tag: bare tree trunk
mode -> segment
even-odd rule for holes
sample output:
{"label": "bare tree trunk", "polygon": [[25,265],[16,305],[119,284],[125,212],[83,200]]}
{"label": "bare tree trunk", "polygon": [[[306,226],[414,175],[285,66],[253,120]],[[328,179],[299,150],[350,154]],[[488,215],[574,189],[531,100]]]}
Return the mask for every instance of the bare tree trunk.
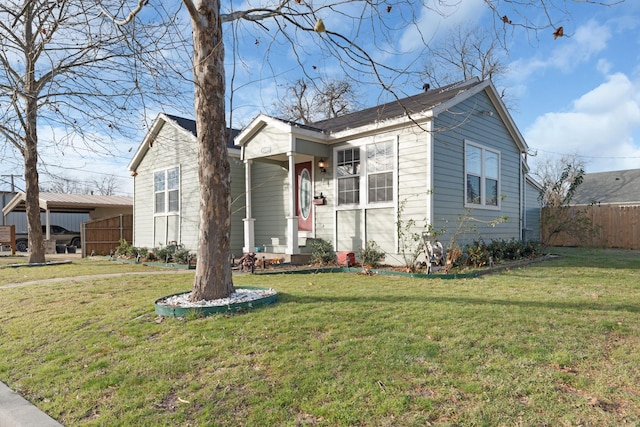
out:
{"label": "bare tree trunk", "polygon": [[228,158],[225,112],[225,81],[223,36],[220,15],[220,0],[202,0],[197,3],[197,16],[192,15],[193,27],[195,98],[195,110],[198,146],[198,168],[200,188],[200,223],[198,243],[198,259],[191,300],[210,300],[228,297],[234,290],[232,279],[230,260],[230,205],[231,201],[230,186],[230,169]]}
{"label": "bare tree trunk", "polygon": [[[31,52],[26,52],[25,59],[26,70],[25,77],[25,92],[24,96],[25,108],[25,121],[24,126],[25,134],[24,147],[25,177],[26,195],[25,199],[27,223],[29,254],[28,263],[45,263],[44,237],[42,231],[42,225],[40,216],[39,195],[39,179],[37,167],[38,157],[37,145],[38,141],[37,126],[38,109],[37,100],[37,91],[35,77],[35,61],[31,56]],[[25,25],[25,38],[31,42],[33,36],[30,25]]]}

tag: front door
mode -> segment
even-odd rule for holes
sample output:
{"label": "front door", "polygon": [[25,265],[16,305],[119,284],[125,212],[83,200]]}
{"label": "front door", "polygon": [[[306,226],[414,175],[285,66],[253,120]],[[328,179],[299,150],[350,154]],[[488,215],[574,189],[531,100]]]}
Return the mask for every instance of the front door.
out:
{"label": "front door", "polygon": [[312,201],[313,197],[312,192],[312,178],[311,174],[312,168],[312,162],[296,163],[296,214],[298,217],[298,231],[312,231],[313,223],[313,216]]}

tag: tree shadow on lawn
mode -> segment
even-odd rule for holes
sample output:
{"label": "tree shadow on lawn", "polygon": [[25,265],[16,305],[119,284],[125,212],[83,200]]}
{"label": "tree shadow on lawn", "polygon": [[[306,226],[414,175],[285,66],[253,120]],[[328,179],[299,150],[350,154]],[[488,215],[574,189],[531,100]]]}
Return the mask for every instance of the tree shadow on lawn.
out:
{"label": "tree shadow on lawn", "polygon": [[546,262],[541,262],[533,264],[538,268],[577,267],[603,269],[637,269],[640,262],[640,250],[602,248],[556,247],[551,247],[548,251],[551,256],[544,261],[554,261],[550,263]]}
{"label": "tree shadow on lawn", "polygon": [[395,304],[400,304],[405,302],[414,303],[450,303],[464,305],[499,306],[510,306],[528,308],[538,308],[554,310],[614,311],[619,312],[640,313],[640,305],[624,304],[607,304],[594,301],[576,302],[544,301],[546,302],[480,298],[458,297],[424,296],[415,295],[411,296],[404,295],[398,296],[391,294],[387,296],[324,296],[296,295],[279,292],[278,304],[296,303],[301,304],[340,303],[369,303],[373,302]]}

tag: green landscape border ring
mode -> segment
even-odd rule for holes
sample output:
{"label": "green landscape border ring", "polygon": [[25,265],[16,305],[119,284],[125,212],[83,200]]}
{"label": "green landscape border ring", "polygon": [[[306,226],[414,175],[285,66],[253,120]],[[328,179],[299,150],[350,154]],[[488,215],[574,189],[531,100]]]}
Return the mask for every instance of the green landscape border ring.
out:
{"label": "green landscape border ring", "polygon": [[[231,313],[235,313],[244,311],[258,307],[275,303],[279,297],[277,291],[273,294],[257,299],[224,305],[189,307],[175,307],[162,304],[161,302],[172,296],[190,293],[192,291],[187,291],[165,296],[155,301],[155,311],[157,315],[168,317],[178,317],[183,318],[192,316],[199,317],[204,317],[215,314]],[[245,286],[235,288],[237,289],[260,290],[268,290],[272,288]]]}

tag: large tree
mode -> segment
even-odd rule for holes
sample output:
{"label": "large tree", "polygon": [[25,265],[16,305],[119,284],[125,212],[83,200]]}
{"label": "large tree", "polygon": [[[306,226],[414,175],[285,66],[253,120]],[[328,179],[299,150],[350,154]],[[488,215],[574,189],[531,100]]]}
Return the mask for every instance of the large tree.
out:
{"label": "large tree", "polygon": [[428,49],[428,54],[425,60],[424,73],[427,80],[430,84],[439,87],[462,80],[466,80],[473,77],[496,80],[503,76],[508,71],[505,63],[507,51],[501,44],[499,40],[492,36],[490,29],[464,24],[466,25],[458,25],[451,29]]}
{"label": "large tree", "polygon": [[542,191],[540,195],[540,200],[543,206],[558,207],[569,205],[578,187],[582,183],[585,172],[585,161],[577,154],[563,155],[559,157],[552,157],[542,158],[537,161],[533,175],[542,187]]}
{"label": "large tree", "polygon": [[590,242],[596,231],[586,209],[572,206],[572,200],[577,190],[584,180],[585,171],[584,170],[585,164],[578,154],[574,154],[554,158],[548,157],[537,162],[533,175],[542,187],[539,198],[542,206],[541,217],[541,240],[543,244],[548,245],[553,244],[555,236],[567,234],[584,242]]}
{"label": "large tree", "polygon": [[[91,2],[80,0],[3,0],[0,5],[0,134],[24,161],[27,225],[29,236],[29,263],[42,263],[46,259],[40,218],[39,197],[39,166],[48,160],[43,154],[43,146],[58,152],[77,149],[79,145],[85,145],[93,152],[101,152],[106,156],[113,152],[109,138],[121,134],[132,136],[137,133],[141,115],[145,115],[144,101],[153,99],[156,93],[171,94],[171,86],[163,83],[163,46],[159,44],[167,26],[146,22],[144,26],[117,27],[105,16],[104,9]],[[42,138],[41,131],[46,127],[48,137]]]}
{"label": "large tree", "polygon": [[94,179],[90,181],[82,181],[66,175],[54,175],[50,174],[49,179],[46,183],[41,180],[40,185],[40,190],[44,192],[74,194],[90,194],[110,196],[116,195],[119,186],[117,177],[113,175],[106,175],[99,179]]}
{"label": "large tree", "polygon": [[279,116],[286,119],[306,124],[312,123],[321,120],[337,117],[354,111],[359,104],[356,93],[351,82],[347,80],[340,80],[320,81],[318,85],[313,80],[299,79],[287,87],[284,96],[277,98],[274,106]]}

